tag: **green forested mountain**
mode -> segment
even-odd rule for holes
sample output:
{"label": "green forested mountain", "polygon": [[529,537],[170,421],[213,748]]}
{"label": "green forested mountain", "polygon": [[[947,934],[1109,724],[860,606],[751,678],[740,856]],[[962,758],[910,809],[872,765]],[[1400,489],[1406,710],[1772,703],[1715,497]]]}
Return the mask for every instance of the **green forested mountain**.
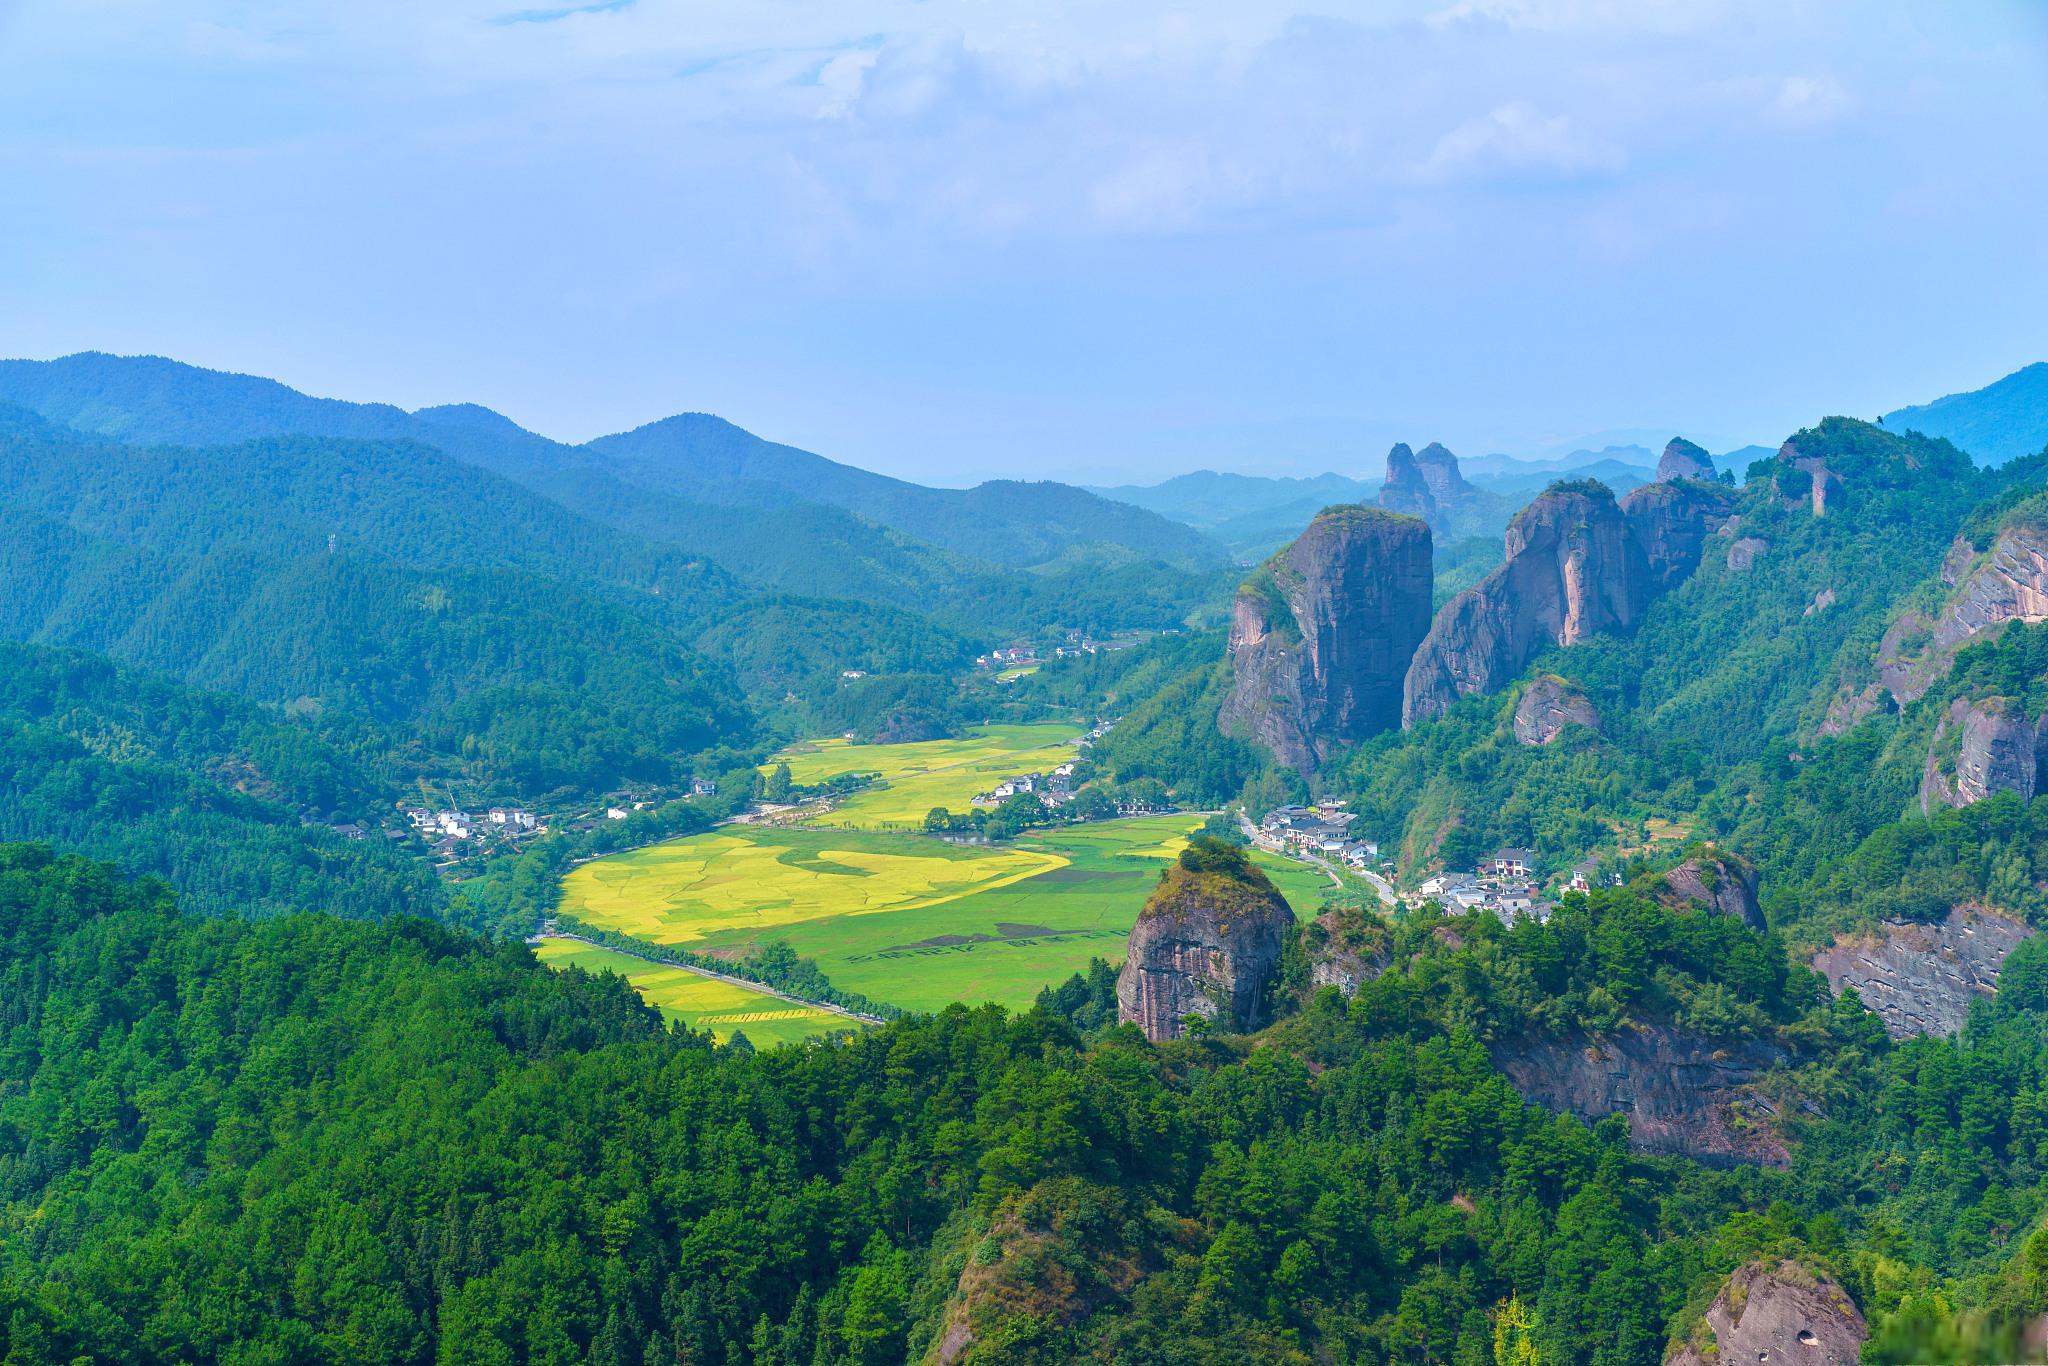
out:
{"label": "green forested mountain", "polygon": [[348,839],[329,824],[370,820],[390,808],[396,784],[388,772],[388,741],[370,733],[331,737],[236,698],[200,693],[82,652],[0,642],[0,840],[40,840],[117,862],[128,871],[165,877],[192,909],[219,915],[268,916],[315,909],[360,919],[400,913],[445,915],[449,901],[422,859],[382,838]]}
{"label": "green forested mountain", "polygon": [[737,592],[728,578],[705,563],[587,522],[528,492],[410,443],[338,443],[288,437],[219,449],[125,447],[0,437],[0,627],[7,636],[84,647],[209,688],[301,710],[332,709],[413,727],[418,740],[442,754],[460,754],[525,792],[669,775],[678,756],[747,734],[750,723],[727,668],[694,650],[691,636]]}
{"label": "green forested mountain", "polygon": [[[1581,484],[1555,488],[1506,543],[1449,541],[1404,586],[1440,641],[1484,598],[1487,629],[1440,647],[1477,685],[1300,773],[1217,722],[1250,629],[1224,593],[1239,574],[1068,489],[991,485],[942,498],[691,418],[564,453],[484,410],[332,406],[263,383],[124,362],[0,374],[34,409],[0,407],[0,841],[0,1003],[0,1361],[538,1363],[842,1366],[1055,1362],[1654,1366],[1709,1339],[1708,1306],[1757,1265],[1837,1290],[1868,1323],[1867,1361],[2019,1359],[2025,1323],[2048,1308],[2048,964],[2048,742],[2048,459],[1981,468],[1948,442],[1830,418],[1755,463],[1741,487],[1677,480],[1617,501]],[[769,747],[796,734],[916,739],[991,717],[1117,717],[1072,770],[1101,799],[1264,809],[1315,793],[1337,796],[1404,885],[1518,846],[1552,882],[1590,854],[1596,873],[1539,917],[1411,905],[1386,917],[1360,882],[1281,935],[1256,1035],[1181,1018],[1187,1037],[1148,1043],[1114,968],[1100,961],[1020,1014],[961,1006],[831,1043],[758,1052],[664,1026],[618,979],[545,971],[522,944],[574,860],[709,826],[749,803]],[[645,810],[548,837],[445,885],[403,843],[330,829],[454,783],[509,797],[655,788]],[[1075,654],[999,683],[972,658],[1020,623],[1193,625],[1127,649]],[[1344,603],[1289,586],[1306,678],[1358,684]],[[1899,999],[1981,964],[1935,1028]],[[839,990],[779,940],[756,955],[802,991]],[[1518,612],[1543,617],[1537,648],[1504,654]],[[1972,927],[2009,936],[1986,961]]]}
{"label": "green forested mountain", "polygon": [[[0,399],[85,432],[130,444],[212,446],[287,436],[415,442],[539,491],[583,516],[728,565],[752,583],[777,591],[914,605],[919,596],[971,605],[1004,569],[1158,562],[1181,574],[1220,567],[1221,551],[1192,530],[1164,518],[1063,485],[998,481],[963,490],[924,488],[766,441],[707,414],[682,415],[581,446],[552,443],[477,405],[452,405],[411,414],[390,406],[315,399],[270,380],[203,370],[159,358],[85,354],[48,362],[0,361]],[[1086,605],[1103,628],[1159,622],[1112,620],[1122,599],[1112,595]],[[1193,578],[1178,585],[1178,611],[1185,612],[1207,585]],[[1002,628],[1046,624],[1055,619],[1039,612]]]}
{"label": "green forested mountain", "polygon": [[[28,846],[0,849],[0,1005],[16,1045],[0,1055],[0,1346],[23,1364],[87,1359],[351,1362],[876,1363],[946,1358],[1018,1362],[1489,1361],[1500,1306],[1514,1301],[1542,1362],[1653,1363],[1689,1332],[1722,1275],[1758,1255],[1793,1256],[1836,1277],[1872,1315],[1881,1348],[1965,1303],[1987,1306],[1974,1331],[1986,1345],[2041,1302],[2039,1279],[2008,1270],[2036,1248],[2048,975],[2029,949],[1964,1040],[1891,1048],[1854,1004],[1830,1005],[1812,977],[1770,966],[1769,942],[1724,916],[1680,916],[1614,891],[1546,926],[1410,924],[1395,937],[1392,969],[1349,1004],[1327,989],[1254,1049],[1220,1039],[1155,1048],[1125,1029],[1083,1039],[1049,999],[1023,1018],[961,1008],[873,1031],[849,1047],[748,1054],[670,1032],[615,979],[541,971],[528,954],[404,920],[371,927],[308,915],[258,924],[185,918],[161,892]],[[1728,1038],[1784,1037],[1810,1059],[1790,1079],[1815,1100],[1790,1167],[1722,1170],[1630,1153],[1620,1119],[1589,1128],[1526,1104],[1493,1067],[1486,1042],[1547,1020],[1681,1012],[1711,984]]]}
{"label": "green forested mountain", "polygon": [[1926,404],[1903,408],[1884,415],[1884,425],[1892,431],[1914,431],[1949,440],[1981,461],[1996,464],[2039,453],[2048,447],[2048,362],[2035,362],[1981,389],[1942,397]]}

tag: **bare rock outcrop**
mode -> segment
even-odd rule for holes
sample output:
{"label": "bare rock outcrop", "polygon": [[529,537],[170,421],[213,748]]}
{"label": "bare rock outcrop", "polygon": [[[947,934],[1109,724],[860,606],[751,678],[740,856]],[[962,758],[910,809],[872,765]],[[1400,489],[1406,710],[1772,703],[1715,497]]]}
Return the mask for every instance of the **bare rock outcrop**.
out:
{"label": "bare rock outcrop", "polygon": [[1686,1343],[1667,1359],[1667,1366],[1733,1366],[1737,1363],[1791,1363],[1797,1366],[1856,1366],[1869,1331],[1866,1321],[1844,1289],[1831,1278],[1789,1260],[1750,1262],[1732,1274],[1707,1311],[1705,1327],[1712,1343],[1697,1340]]}
{"label": "bare rock outcrop", "polygon": [[1746,536],[1735,540],[1729,547],[1725,559],[1725,565],[1730,571],[1741,572],[1749,570],[1760,556],[1769,550],[1769,542],[1761,537]]}
{"label": "bare rock outcrop", "polygon": [[1786,1165],[1790,1155],[1770,1122],[1775,1110],[1752,1083],[1789,1055],[1775,1045],[1758,1040],[1720,1043],[1669,1025],[1629,1026],[1610,1034],[1525,1035],[1493,1043],[1493,1060],[1526,1098],[1551,1110],[1575,1115],[1590,1124],[1617,1112],[1629,1116],[1632,1145],[1641,1151],[1690,1157],[1708,1165]]}
{"label": "bare rock outcrop", "polygon": [[1686,859],[1664,873],[1661,880],[1663,888],[1678,899],[1717,913],[1735,917],[1753,929],[1761,931],[1767,927],[1757,897],[1758,875],[1754,865],[1740,856],[1709,848]]}
{"label": "bare rock outcrop", "polygon": [[1416,518],[1361,505],[1325,509],[1296,540],[1253,574],[1235,597],[1228,652],[1233,684],[1217,718],[1224,731],[1248,736],[1303,773],[1313,772],[1335,744],[1352,742],[1400,725],[1403,683],[1410,660],[1428,628],[1433,581],[1431,532]]}
{"label": "bare rock outcrop", "polygon": [[1408,671],[1404,692],[1403,725],[1414,725],[1439,715],[1461,697],[1494,691],[1514,677],[1544,648],[1575,643],[1595,633],[1633,628],[1651,594],[1652,578],[1641,546],[1608,488],[1594,481],[1556,484],[1516,515],[1506,531],[1506,561],[1473,588],[1458,595],[1439,612]]}
{"label": "bare rock outcrop", "polygon": [[1203,842],[1206,858],[1193,845],[1162,877],[1131,930],[1117,988],[1120,1021],[1138,1024],[1148,1039],[1159,1041],[1181,1038],[1185,1016],[1197,1015],[1232,1033],[1261,1028],[1268,1020],[1272,984],[1286,938],[1295,923],[1292,911],[1267,877],[1238,852],[1234,863],[1214,850],[1214,842]]}
{"label": "bare rock outcrop", "polygon": [[1876,655],[1877,681],[1836,698],[1820,730],[1824,736],[1839,733],[1889,705],[1904,706],[1921,698],[1948,674],[1962,646],[2013,621],[2036,623],[2048,620],[2048,530],[2017,523],[1999,532],[1988,553],[1980,556],[1968,539],[1958,537],[1946,554],[1940,572],[1941,582],[1953,590],[1946,604],[1933,618],[1914,608],[1900,613],[1881,638]]}
{"label": "bare rock outcrop", "polygon": [[1549,744],[1568,726],[1577,725],[1598,733],[1601,720],[1595,708],[1576,686],[1555,674],[1543,674],[1532,680],[1522,693],[1513,716],[1512,727],[1516,740],[1525,745]]}
{"label": "bare rock outcrop", "polygon": [[963,1261],[961,1272],[926,1348],[917,1359],[921,1366],[975,1366],[976,1361],[1016,1361],[1003,1329],[1020,1318],[1065,1329],[1122,1300],[1162,1259],[1142,1202],[1125,1191],[1057,1177],[998,1209]]}
{"label": "bare rock outcrop", "polygon": [[1681,437],[1673,437],[1663,452],[1656,469],[1656,481],[1663,482],[1682,480],[1713,481],[1716,477],[1716,471],[1710,456],[1702,447]]}
{"label": "bare rock outcrop", "polygon": [[1311,980],[1315,987],[1336,986],[1347,999],[1355,995],[1359,987],[1383,974],[1392,962],[1387,929],[1378,918],[1351,908],[1333,908],[1322,913],[1305,930],[1305,942],[1311,966]]}
{"label": "bare rock outcrop", "polygon": [[1922,810],[1930,814],[1939,807],[1964,807],[1999,792],[2012,792],[2026,802],[2038,791],[2042,739],[2039,727],[2027,721],[2016,702],[1995,697],[1976,700],[1956,698],[1937,724],[1924,768],[1920,796]]}
{"label": "bare rock outcrop", "polygon": [[2000,969],[2010,952],[2034,932],[2021,921],[1996,909],[1969,905],[1955,907],[1938,924],[1886,920],[1875,933],[1840,937],[1813,957],[1812,966],[1826,978],[1837,996],[1852,986],[1893,1037],[1902,1039],[1920,1035],[1954,1036],[1962,1027],[1972,1001],[1995,994]]}
{"label": "bare rock outcrop", "polygon": [[1738,495],[1734,490],[1718,484],[1658,482],[1633,490],[1619,502],[1622,512],[1641,547],[1650,572],[1653,591],[1660,594],[1678,586],[1698,570],[1708,538],[1729,520]]}

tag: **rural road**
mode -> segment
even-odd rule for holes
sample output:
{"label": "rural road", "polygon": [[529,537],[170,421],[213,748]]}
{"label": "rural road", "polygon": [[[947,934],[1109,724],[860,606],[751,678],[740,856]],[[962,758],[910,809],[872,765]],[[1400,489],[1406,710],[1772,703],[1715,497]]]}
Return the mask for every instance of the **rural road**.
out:
{"label": "rural road", "polygon": [[[1333,885],[1342,886],[1342,876],[1327,862],[1319,858],[1290,853],[1284,848],[1266,841],[1244,812],[1240,809],[1238,816],[1241,827],[1256,847],[1319,869],[1332,878]],[[1358,875],[1368,882],[1386,906],[1393,907],[1399,903],[1392,885],[1380,875],[1360,868]]]}
{"label": "rural road", "polygon": [[860,1013],[836,1005],[797,996],[758,982],[691,965],[654,959],[571,933],[556,932],[532,937],[526,941],[530,947],[545,938],[564,939],[598,948],[646,963],[653,967],[679,970],[735,985],[789,1002],[846,1018],[879,1025],[887,1022],[880,1018]]}

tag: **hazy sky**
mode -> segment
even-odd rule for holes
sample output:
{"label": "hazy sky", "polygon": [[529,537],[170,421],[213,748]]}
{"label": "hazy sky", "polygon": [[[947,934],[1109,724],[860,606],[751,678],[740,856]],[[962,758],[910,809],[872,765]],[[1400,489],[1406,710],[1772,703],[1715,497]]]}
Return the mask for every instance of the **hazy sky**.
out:
{"label": "hazy sky", "polygon": [[944,483],[1000,475],[1151,478],[1201,465],[1285,473],[1376,470],[1391,439],[1520,452],[1605,431],[1687,432],[1716,447],[1778,438],[1829,411],[1866,415],[1983,383],[2048,354],[2048,2],[1517,0],[1328,5],[1313,13],[1244,1],[632,0],[519,10],[519,0],[0,0],[0,355],[141,351],[274,376],[315,393],[406,404],[477,400],[547,434],[578,439],[682,410],[706,410],[844,460]]}

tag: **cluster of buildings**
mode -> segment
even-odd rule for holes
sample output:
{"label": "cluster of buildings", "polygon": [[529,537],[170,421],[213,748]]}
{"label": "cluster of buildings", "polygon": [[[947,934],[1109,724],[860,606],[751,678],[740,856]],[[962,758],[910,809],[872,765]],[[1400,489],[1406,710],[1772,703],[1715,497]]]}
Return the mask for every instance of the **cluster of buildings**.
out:
{"label": "cluster of buildings", "polygon": [[[1447,909],[1466,911],[1490,909],[1509,925],[1526,917],[1545,922],[1555,908],[1555,903],[1543,894],[1537,882],[1536,856],[1529,850],[1509,847],[1497,851],[1474,872],[1442,872],[1424,881],[1418,890],[1423,899],[1436,901]],[[1592,872],[1592,860],[1574,870],[1572,886],[1584,891]]]}
{"label": "cluster of buildings", "polygon": [[408,826],[431,844],[437,854],[450,859],[462,857],[464,843],[498,838],[513,840],[544,831],[545,827],[534,812],[521,808],[495,806],[480,816],[456,809],[432,810],[413,806],[403,811]]}
{"label": "cluster of buildings", "polygon": [[975,794],[970,800],[974,807],[995,807],[1014,795],[1035,793],[1048,807],[1059,807],[1072,797],[1072,778],[1078,761],[1067,761],[1046,774],[1032,773],[1004,779],[987,791]]}
{"label": "cluster of buildings", "polygon": [[1341,802],[1326,800],[1314,807],[1288,806],[1271,811],[1261,822],[1262,841],[1279,850],[1363,869],[1377,862],[1381,854],[1376,841],[1353,839],[1349,834],[1351,816]]}

